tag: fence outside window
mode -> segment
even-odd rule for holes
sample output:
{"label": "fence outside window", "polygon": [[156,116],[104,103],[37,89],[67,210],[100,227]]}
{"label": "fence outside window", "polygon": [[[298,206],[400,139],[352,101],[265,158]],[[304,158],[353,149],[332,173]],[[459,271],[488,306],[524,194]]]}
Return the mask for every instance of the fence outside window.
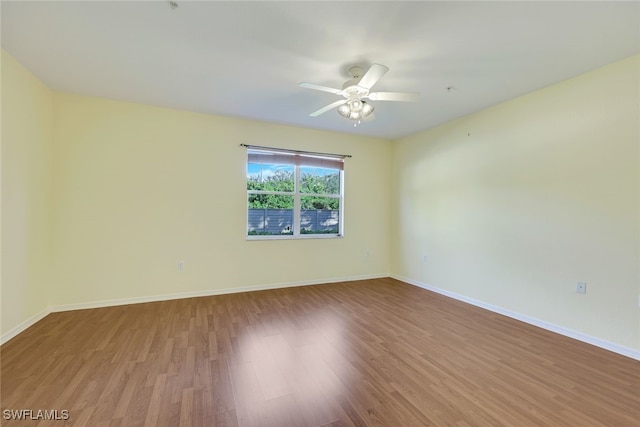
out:
{"label": "fence outside window", "polygon": [[[248,234],[253,235],[282,235],[293,234],[293,223],[294,213],[292,209],[248,209]],[[338,233],[340,213],[339,210],[332,210],[318,209],[308,210],[302,209],[300,221],[301,234],[324,233]]]}

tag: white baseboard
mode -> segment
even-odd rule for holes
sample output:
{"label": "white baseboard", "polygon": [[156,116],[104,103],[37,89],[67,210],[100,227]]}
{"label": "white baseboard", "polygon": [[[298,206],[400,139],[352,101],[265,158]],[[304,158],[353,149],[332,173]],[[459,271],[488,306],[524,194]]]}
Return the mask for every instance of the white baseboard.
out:
{"label": "white baseboard", "polygon": [[5,333],[0,336],[0,345],[4,344],[45,317],[52,312],[50,308],[46,308],[38,313],[32,316],[26,320]]}
{"label": "white baseboard", "polygon": [[50,307],[50,312],[59,312],[86,309],[152,302],[189,298],[211,296],[256,291],[278,289],[292,287],[315,285],[371,279],[389,277],[388,273],[383,275],[377,275],[355,276],[340,278],[318,279],[314,280],[291,282],[287,282],[271,284],[206,290],[149,296],[96,301],[82,303],[59,305]]}
{"label": "white baseboard", "polygon": [[448,297],[482,308],[544,329],[553,332],[602,348],[633,359],[640,360],[640,350],[635,349],[620,345],[554,324],[535,318],[521,314],[449,291],[432,286],[407,277],[392,274],[391,277],[395,279]]}

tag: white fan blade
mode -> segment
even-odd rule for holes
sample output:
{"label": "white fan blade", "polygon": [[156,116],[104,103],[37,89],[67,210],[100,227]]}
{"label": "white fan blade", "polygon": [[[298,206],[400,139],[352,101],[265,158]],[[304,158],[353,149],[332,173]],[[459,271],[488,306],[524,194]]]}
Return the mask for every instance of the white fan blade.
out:
{"label": "white fan blade", "polygon": [[330,104],[310,114],[311,117],[316,117],[328,111],[341,105],[346,103],[348,101],[345,99],[343,99]]}
{"label": "white fan blade", "polygon": [[368,94],[368,98],[375,101],[395,101],[414,102],[418,101],[419,97],[419,93],[411,92],[373,92]]}
{"label": "white fan blade", "polygon": [[336,94],[341,94],[342,90],[324,86],[318,85],[311,83],[303,82],[299,84],[300,87],[317,90],[331,93]]}
{"label": "white fan blade", "polygon": [[380,78],[389,71],[389,68],[385,66],[380,64],[374,63],[367,71],[362,77],[358,83],[357,86],[367,89],[371,89]]}

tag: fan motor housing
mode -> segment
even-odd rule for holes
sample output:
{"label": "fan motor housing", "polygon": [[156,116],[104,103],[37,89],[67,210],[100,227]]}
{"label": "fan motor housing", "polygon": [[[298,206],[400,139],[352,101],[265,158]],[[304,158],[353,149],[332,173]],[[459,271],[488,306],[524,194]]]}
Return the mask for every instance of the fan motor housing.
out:
{"label": "fan motor housing", "polygon": [[360,98],[368,95],[369,91],[368,89],[358,86],[359,79],[352,79],[344,83],[342,87],[343,95],[347,98]]}
{"label": "fan motor housing", "polygon": [[359,66],[354,66],[349,68],[349,74],[353,77],[344,83],[342,87],[344,97],[350,99],[358,99],[367,96],[370,90],[357,86],[364,72],[363,68]]}

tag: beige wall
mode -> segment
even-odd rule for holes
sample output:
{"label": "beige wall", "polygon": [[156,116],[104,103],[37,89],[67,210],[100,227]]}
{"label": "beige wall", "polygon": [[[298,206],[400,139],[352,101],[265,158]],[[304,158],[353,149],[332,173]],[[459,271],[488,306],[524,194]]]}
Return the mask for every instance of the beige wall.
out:
{"label": "beige wall", "polygon": [[[255,286],[314,281],[319,282],[343,278],[388,275],[390,271],[390,166],[391,145],[388,141],[194,113],[73,95],[55,93],[55,163],[56,201],[54,241],[58,283],[51,303],[58,305]],[[351,154],[345,165],[345,238],[284,241],[246,241],[246,149],[240,147],[241,143],[324,152]],[[178,260],[185,261],[185,272],[177,272]]]}
{"label": "beige wall", "polygon": [[[394,146],[393,184],[392,271],[399,276],[623,346],[640,350],[640,233],[639,134],[640,100],[640,57],[636,56],[396,142]],[[578,295],[575,291],[576,281],[587,281],[587,295]]]}
{"label": "beige wall", "polygon": [[2,148],[1,172],[2,210],[2,265],[0,297],[1,301],[1,319],[0,334],[4,335],[45,310],[49,304],[48,296],[51,285],[51,232],[50,213],[52,208],[51,187],[52,165],[52,137],[53,99],[52,92],[10,56],[2,50],[1,65],[2,115],[1,144]]}

